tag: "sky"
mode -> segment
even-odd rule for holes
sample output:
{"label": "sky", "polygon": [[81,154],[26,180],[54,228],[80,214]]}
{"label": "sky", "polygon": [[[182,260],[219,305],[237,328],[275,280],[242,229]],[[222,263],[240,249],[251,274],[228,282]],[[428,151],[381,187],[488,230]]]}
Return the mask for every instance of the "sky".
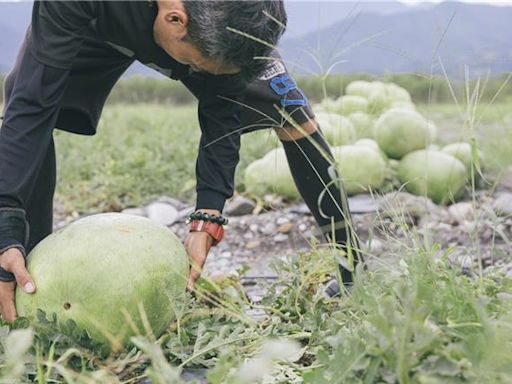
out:
{"label": "sky", "polygon": [[[467,3],[471,3],[486,4],[500,6],[512,6],[512,0],[457,0]],[[401,2],[407,5],[411,5],[412,6],[423,3],[438,3],[444,1],[442,0],[398,0]]]}

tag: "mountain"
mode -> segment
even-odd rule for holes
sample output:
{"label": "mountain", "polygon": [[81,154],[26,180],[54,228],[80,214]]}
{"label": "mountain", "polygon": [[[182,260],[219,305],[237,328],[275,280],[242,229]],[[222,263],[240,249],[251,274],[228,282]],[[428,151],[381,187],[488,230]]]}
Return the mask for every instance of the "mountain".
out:
{"label": "mountain", "polygon": [[[460,72],[464,65],[468,64],[474,73],[511,71],[512,65],[512,22],[512,7],[497,7],[489,5],[448,2],[410,7],[396,0],[377,1],[307,1],[285,0],[288,16],[288,27],[280,47],[289,67],[303,73],[323,73],[332,65],[334,73],[360,73],[381,74],[389,72],[417,72],[430,73],[431,69],[436,73],[440,72],[439,57],[450,74]],[[6,72],[12,65],[31,16],[31,2],[4,2],[0,2],[0,72]],[[130,68],[129,73],[155,74],[141,65]]]}
{"label": "mountain", "polygon": [[449,74],[460,74],[466,64],[473,73],[484,73],[489,70],[493,73],[510,71],[512,67],[512,22],[512,7],[497,7],[488,5],[453,2],[445,2],[428,8],[417,9],[413,7],[409,11],[393,14],[361,13],[302,37],[294,39],[285,39],[281,45],[282,53],[291,66],[302,72],[325,73],[329,67],[334,66],[333,73],[368,73],[375,74],[409,72],[433,73],[442,73],[441,62]]}
{"label": "mountain", "polygon": [[322,29],[351,16],[355,16],[361,13],[366,13],[371,12],[384,15],[396,14],[410,10],[409,7],[397,1],[389,0],[332,1],[308,1],[286,0],[284,2],[288,17],[288,25],[286,35],[290,38],[306,35]]}

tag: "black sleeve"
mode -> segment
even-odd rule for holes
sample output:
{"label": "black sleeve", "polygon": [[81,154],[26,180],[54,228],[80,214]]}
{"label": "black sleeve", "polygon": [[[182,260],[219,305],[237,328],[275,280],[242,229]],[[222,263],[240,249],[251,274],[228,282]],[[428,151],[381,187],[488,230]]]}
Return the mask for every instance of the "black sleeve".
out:
{"label": "black sleeve", "polygon": [[[97,1],[35,1],[33,7],[32,24],[28,31],[26,41],[19,54],[15,68],[9,77],[9,87],[0,134],[0,252],[13,247],[20,248],[23,252],[28,240],[28,224],[25,218],[25,204],[31,195],[41,164],[51,142],[53,129],[56,123],[61,99],[65,91],[73,61],[81,47],[84,33],[95,16]],[[4,279],[9,276],[2,275],[0,278]]]}
{"label": "black sleeve", "polygon": [[49,67],[36,61],[29,51],[24,51],[18,60],[13,87],[9,92],[9,96],[0,130],[0,251],[13,247],[23,248],[26,244],[28,228],[25,219],[25,204],[31,193],[42,162],[50,144],[59,109],[59,104],[66,87],[69,71]]}
{"label": "black sleeve", "polygon": [[201,136],[196,164],[197,194],[196,209],[216,209],[222,212],[226,199],[233,195],[234,187],[234,172],[239,161],[240,139],[240,108],[239,103],[242,99],[243,91],[245,87],[239,83],[237,78],[232,76],[218,76],[193,74],[181,80],[199,100],[198,114],[201,131]]}

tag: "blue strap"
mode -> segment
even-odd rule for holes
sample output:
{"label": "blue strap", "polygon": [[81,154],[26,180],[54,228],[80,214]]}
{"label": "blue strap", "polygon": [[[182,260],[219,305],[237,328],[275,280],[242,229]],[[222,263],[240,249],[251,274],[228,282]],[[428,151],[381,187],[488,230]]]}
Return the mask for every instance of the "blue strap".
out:
{"label": "blue strap", "polygon": [[297,90],[303,98],[297,99],[293,99],[281,98],[280,102],[283,107],[292,106],[307,106],[307,99],[303,92],[298,88],[294,80],[289,77],[290,76],[286,74],[281,76],[277,76],[271,79],[270,85],[273,90],[276,94],[280,96],[284,96],[288,94],[291,90]]}
{"label": "blue strap", "polygon": [[296,83],[286,74],[281,76],[277,76],[271,79],[271,83],[270,85],[271,87],[277,95],[281,96],[285,95],[290,91],[297,88]]}
{"label": "blue strap", "polygon": [[292,106],[306,106],[308,102],[306,97],[302,91],[298,87],[297,90],[300,94],[303,97],[299,99],[287,99],[285,98],[281,99],[281,103],[283,107]]}

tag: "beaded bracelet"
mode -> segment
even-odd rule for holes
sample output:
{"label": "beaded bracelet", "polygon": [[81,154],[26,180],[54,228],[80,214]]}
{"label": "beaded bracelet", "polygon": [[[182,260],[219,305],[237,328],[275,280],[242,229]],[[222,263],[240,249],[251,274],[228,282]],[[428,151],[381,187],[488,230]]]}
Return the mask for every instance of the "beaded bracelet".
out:
{"label": "beaded bracelet", "polygon": [[212,215],[198,211],[191,213],[188,218],[187,223],[189,223],[196,220],[203,221],[212,222],[221,225],[227,225],[228,223],[228,219],[223,216],[218,216]]}

